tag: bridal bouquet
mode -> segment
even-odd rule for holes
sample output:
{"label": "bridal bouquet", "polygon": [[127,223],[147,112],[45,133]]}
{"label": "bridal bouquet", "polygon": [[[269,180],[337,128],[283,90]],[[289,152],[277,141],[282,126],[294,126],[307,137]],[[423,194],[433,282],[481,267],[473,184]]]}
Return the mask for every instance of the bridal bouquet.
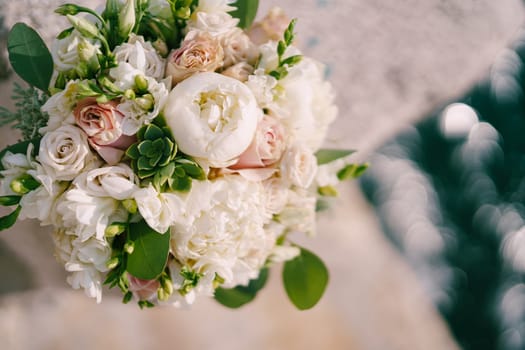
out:
{"label": "bridal bouquet", "polygon": [[226,306],[238,307],[252,300],[265,283],[270,265],[283,262],[283,282],[289,298],[300,309],[312,308],[322,296],[328,281],[328,270],[316,255],[292,242],[293,233],[314,234],[316,212],[324,207],[322,197],[334,196],[338,181],[358,176],[367,166],[346,162],[351,151],[320,149],[328,128],[337,114],[331,85],[324,78],[323,65],[303,55],[294,44],[294,24],[277,8],[252,26],[257,9],[257,0],[199,0],[108,0],[100,12],[72,4],[61,5],[55,12],[68,18],[70,26],[60,33],[49,49],[36,32],[22,22],[15,25],[8,36],[8,52],[13,69],[30,87],[15,86],[16,111],[0,110],[0,120],[21,130],[24,140],[0,152],[1,204],[15,209],[0,219],[0,229],[10,228],[18,218],[38,219],[42,225],[52,225],[57,258],[69,273],[68,284],[101,302],[103,284],[121,289],[124,303],[134,299],[143,307],[157,304],[186,305],[203,295],[213,297]]}

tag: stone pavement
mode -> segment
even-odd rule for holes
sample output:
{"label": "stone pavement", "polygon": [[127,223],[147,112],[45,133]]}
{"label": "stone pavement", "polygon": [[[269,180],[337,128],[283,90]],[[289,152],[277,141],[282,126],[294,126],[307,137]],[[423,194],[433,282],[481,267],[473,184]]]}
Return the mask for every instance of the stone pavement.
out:
{"label": "stone pavement", "polygon": [[[136,349],[170,347],[186,349],[346,349],[441,350],[457,349],[444,324],[430,305],[413,273],[384,238],[377,220],[355,184],[349,184],[344,187],[335,209],[320,218],[318,237],[302,242],[314,250],[326,261],[331,273],[331,283],[322,302],[311,311],[298,312],[289,304],[281,286],[278,268],[273,270],[269,285],[252,304],[237,311],[228,310],[211,301],[201,300],[190,311],[161,308],[139,312],[133,305],[123,306],[115,295],[106,295],[101,305],[68,288],[63,272],[52,256],[52,247],[46,231],[33,222],[22,222],[9,231],[0,233],[0,270],[2,281],[0,300],[0,336],[2,349],[93,349],[119,348]],[[513,37],[522,22],[525,12],[519,0],[408,0],[401,2],[343,0],[261,1],[261,15],[271,6],[279,4],[293,17],[299,18],[298,36],[305,53],[328,63],[330,78],[337,89],[340,117],[331,132],[333,145],[361,149],[356,158],[365,159],[368,153],[397,131],[424,115],[430,110],[465,91],[474,82],[488,72],[489,65]],[[49,29],[49,18],[38,16],[53,7],[52,0],[2,1],[0,5],[7,26],[22,18]],[[17,141],[15,134],[5,128],[1,133],[1,146]],[[7,105],[11,86],[4,82],[0,87],[1,105]]]}

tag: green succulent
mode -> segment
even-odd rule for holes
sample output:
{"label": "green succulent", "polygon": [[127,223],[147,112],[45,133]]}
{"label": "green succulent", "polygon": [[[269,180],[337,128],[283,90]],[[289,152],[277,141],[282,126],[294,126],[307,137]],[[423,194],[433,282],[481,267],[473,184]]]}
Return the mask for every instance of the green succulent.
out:
{"label": "green succulent", "polygon": [[192,159],[178,150],[177,144],[172,138],[170,130],[166,127],[160,127],[154,124],[150,124],[141,128],[137,134],[138,141],[129,147],[125,154],[131,159],[131,165],[136,174],[142,180],[151,182],[158,191],[163,192],[168,189],[176,191],[188,191],[191,187],[191,183],[192,179],[205,180],[205,174],[201,167]]}

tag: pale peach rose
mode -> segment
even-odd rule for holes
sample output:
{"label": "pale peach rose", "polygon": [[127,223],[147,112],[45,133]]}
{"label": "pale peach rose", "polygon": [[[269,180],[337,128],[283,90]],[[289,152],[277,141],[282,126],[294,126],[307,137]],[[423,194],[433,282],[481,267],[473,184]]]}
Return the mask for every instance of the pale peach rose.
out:
{"label": "pale peach rose", "polygon": [[238,171],[240,175],[250,180],[261,181],[270,177],[277,171],[273,166],[281,159],[286,147],[284,128],[280,122],[275,118],[266,114],[259,123],[257,127],[255,136],[251,144],[240,156],[235,164],[229,167],[232,170]]}
{"label": "pale peach rose", "polygon": [[246,62],[240,62],[222,71],[223,76],[224,75],[233,78],[242,82],[244,82],[248,81],[248,77],[254,72],[254,67],[253,67],[249,64]]}
{"label": "pale peach rose", "polygon": [[146,280],[140,279],[129,274],[128,273],[129,290],[141,300],[149,300],[153,298],[157,295],[157,291],[160,286],[159,280]]}
{"label": "pale peach rose", "polygon": [[266,167],[274,164],[279,161],[285,149],[286,145],[284,137],[284,129],[281,123],[275,118],[265,114],[257,127],[255,136],[251,144],[240,156],[236,164],[230,167],[233,169],[256,168]]}
{"label": "pale peach rose", "polygon": [[253,43],[260,45],[270,41],[277,41],[281,39],[290,22],[290,20],[281,8],[275,7],[270,10],[270,11],[261,21],[254,23],[247,33]]}
{"label": "pale peach rose", "polygon": [[95,98],[90,97],[79,101],[73,112],[76,123],[87,135],[89,143],[106,162],[111,165],[117,164],[123,156],[125,151],[130,145],[136,141],[135,136],[123,135],[121,126],[124,116],[117,108],[118,102],[113,100],[106,103],[98,103]]}
{"label": "pale peach rose", "polygon": [[250,64],[254,64],[258,57],[258,51],[256,46],[242,29],[238,28],[235,28],[221,38],[221,45],[224,51],[224,67],[228,67],[241,62],[246,62]]}
{"label": "pale peach rose", "polygon": [[166,70],[166,77],[171,77],[173,84],[176,84],[193,74],[199,72],[213,72],[223,66],[224,52],[222,47],[218,39],[205,32],[189,32],[180,48],[172,51],[168,56]]}

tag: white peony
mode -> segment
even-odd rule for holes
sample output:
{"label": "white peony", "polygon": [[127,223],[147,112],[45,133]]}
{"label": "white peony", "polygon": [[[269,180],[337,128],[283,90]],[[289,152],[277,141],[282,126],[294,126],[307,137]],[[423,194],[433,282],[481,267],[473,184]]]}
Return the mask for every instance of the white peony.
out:
{"label": "white peony", "polygon": [[282,178],[289,183],[300,188],[307,188],[312,184],[317,172],[317,160],[311,149],[302,144],[296,144],[286,150],[281,161],[280,167]]}
{"label": "white peony", "polygon": [[278,222],[287,227],[288,230],[304,233],[312,235],[315,234],[316,218],[316,205],[317,199],[315,194],[309,193],[303,189],[297,189],[295,190],[289,190],[287,203],[283,210],[277,215]]}
{"label": "white peony", "polygon": [[40,134],[44,135],[46,133],[55,130],[64,125],[72,125],[76,122],[73,113],[73,109],[77,101],[77,90],[78,80],[70,80],[64,89],[50,97],[42,107],[41,110],[49,115],[49,119],[47,125],[39,130]]}
{"label": "white peony", "polygon": [[96,157],[91,151],[88,142],[86,134],[76,127],[72,125],[64,125],[53,131],[48,132],[42,137],[40,145],[39,154],[37,158],[47,174],[56,180],[63,181],[70,181],[83,171],[97,166],[98,162]]}
{"label": "white peony", "polygon": [[198,282],[203,291],[213,291],[213,281],[216,274],[224,280],[224,287],[229,288],[239,285],[246,285],[250,280],[257,277],[275,243],[276,237],[271,232],[267,233],[263,228],[266,223],[270,221],[271,217],[265,210],[266,204],[266,198],[263,186],[258,183],[250,182],[237,175],[229,175],[213,181],[194,181],[192,188],[185,202],[185,214],[178,219],[173,227],[172,234],[171,249],[176,259],[183,265],[198,273],[203,274],[203,279]]}
{"label": "white peony", "polygon": [[142,188],[133,194],[135,200],[139,211],[141,215],[150,227],[160,233],[165,233],[168,229],[182,213],[184,204],[180,197],[178,195],[171,193],[159,193],[151,185],[148,187]]}
{"label": "white peony", "polygon": [[257,105],[255,98],[250,90],[242,83],[237,80],[215,73],[206,72],[196,74],[179,83],[170,93],[164,112],[166,120],[181,151],[206,162],[213,167],[224,167],[233,163],[237,157],[243,153],[252,142],[259,119],[262,115],[262,111]]}
{"label": "white peony", "polygon": [[115,48],[114,54],[118,64],[125,62],[129,64],[134,68],[142,72],[143,75],[159,80],[164,77],[164,71],[165,63],[164,61],[155,50],[150,42],[145,42],[143,37],[132,34],[127,42]]}

